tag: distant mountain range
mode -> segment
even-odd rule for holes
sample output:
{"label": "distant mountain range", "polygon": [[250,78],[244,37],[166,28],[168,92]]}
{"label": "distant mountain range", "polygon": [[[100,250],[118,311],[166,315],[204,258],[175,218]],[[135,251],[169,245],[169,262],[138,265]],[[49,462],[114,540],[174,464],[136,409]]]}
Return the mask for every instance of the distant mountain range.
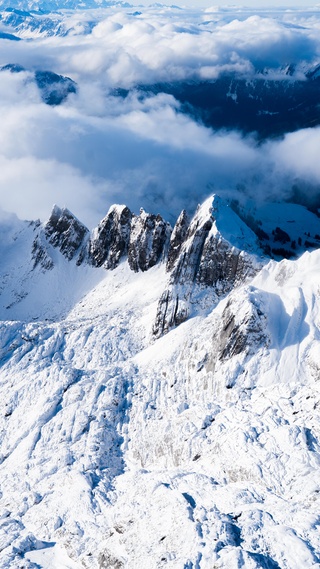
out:
{"label": "distant mountain range", "polygon": [[110,0],[41,0],[16,0],[13,4],[12,0],[0,0],[0,9],[8,9],[13,11],[17,11],[26,16],[29,11],[42,12],[51,12],[57,10],[61,10],[65,9],[69,10],[80,9],[86,9],[111,6],[131,7],[131,4],[117,0],[114,1]]}

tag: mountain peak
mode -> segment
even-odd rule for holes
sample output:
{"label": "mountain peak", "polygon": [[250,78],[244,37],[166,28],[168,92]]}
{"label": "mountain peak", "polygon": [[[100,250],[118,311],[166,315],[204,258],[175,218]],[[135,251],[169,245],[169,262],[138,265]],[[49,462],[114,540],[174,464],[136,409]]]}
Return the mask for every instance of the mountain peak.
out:
{"label": "mountain peak", "polygon": [[69,260],[73,259],[80,247],[83,243],[85,238],[89,233],[89,230],[66,208],[61,208],[55,205],[52,210],[50,217],[44,227],[45,235],[51,245],[58,248],[63,255]]}
{"label": "mountain peak", "polygon": [[215,194],[205,201],[198,209],[194,219],[194,223],[204,225],[208,220],[213,221],[212,226],[212,234],[216,236],[220,236],[231,245],[245,251],[249,251],[253,253],[262,254],[258,241],[257,236],[239,216],[233,210],[228,201],[224,200],[219,195]]}

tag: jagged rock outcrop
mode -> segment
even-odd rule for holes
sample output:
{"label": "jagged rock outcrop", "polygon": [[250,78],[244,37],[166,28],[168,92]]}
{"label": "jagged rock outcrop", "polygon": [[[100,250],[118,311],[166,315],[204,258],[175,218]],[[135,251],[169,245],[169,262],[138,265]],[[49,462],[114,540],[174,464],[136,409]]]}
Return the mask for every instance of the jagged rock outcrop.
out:
{"label": "jagged rock outcrop", "polygon": [[166,267],[168,272],[172,270],[176,260],[179,256],[182,246],[187,236],[187,232],[189,227],[190,221],[189,217],[184,209],[178,218],[173,230],[170,241],[167,263]]}
{"label": "jagged rock outcrop", "polygon": [[191,314],[195,305],[202,310],[212,309],[219,299],[260,270],[263,263],[256,236],[229,206],[218,197],[214,197],[207,200],[197,211],[191,223],[185,210],[180,215],[173,231],[170,225],[159,215],[148,214],[141,208],[139,216],[134,215],[126,205],[114,205],[90,236],[88,229],[82,224],[65,208],[54,207],[49,220],[34,241],[32,253],[35,267],[40,263],[44,270],[52,268],[52,260],[50,254],[50,245],[58,249],[69,260],[75,259],[77,265],[88,264],[94,267],[103,267],[107,269],[115,269],[121,260],[127,258],[129,266],[133,272],[146,271],[161,261],[166,262],[166,270],[169,276],[168,283],[159,300],[153,331],[154,337],[158,337],[185,321]]}
{"label": "jagged rock outcrop", "polygon": [[177,234],[179,234],[181,225],[181,214],[177,222],[178,228],[174,228],[170,245],[170,250],[176,252],[176,262],[172,264],[172,260],[167,266],[167,270],[173,264],[169,280],[168,287],[163,293],[160,298],[153,330],[153,335],[158,338],[165,333],[171,328],[180,324],[187,319],[190,311],[190,300],[192,289],[195,283],[205,242],[213,222],[210,217],[202,223],[196,216],[186,232],[185,239],[179,246],[174,246]]}
{"label": "jagged rock outcrop", "polygon": [[45,237],[51,245],[59,249],[62,254],[69,260],[73,259],[79,250],[85,239],[89,234],[89,230],[66,208],[59,208],[58,206],[54,206],[50,217],[44,228]]}
{"label": "jagged rock outcrop", "polygon": [[[268,310],[270,300],[266,294],[253,286],[250,285],[246,287],[241,287],[231,292],[225,305],[217,320],[210,347],[202,357],[202,367],[216,379],[214,380],[229,389],[240,383],[249,388],[256,380],[255,373],[258,368],[257,361],[263,354],[268,352],[272,343],[272,337],[269,324],[270,319]],[[251,368],[249,383],[246,371]]]}
{"label": "jagged rock outcrop", "polygon": [[165,222],[161,216],[146,213],[142,208],[139,216],[133,216],[131,228],[130,240],[128,250],[128,262],[131,269],[135,272],[142,271],[146,271],[158,263],[161,259],[165,259],[168,249],[171,232],[171,227],[169,223]]}
{"label": "jagged rock outcrop", "polygon": [[135,272],[146,271],[160,261],[166,259],[172,227],[159,215],[148,214],[142,209],[139,216],[134,215],[126,206],[115,205],[111,207],[107,215],[93,232],[85,247],[79,255],[78,264],[86,261],[96,267],[104,267],[108,269],[114,269],[122,258],[127,257],[130,268]]}
{"label": "jagged rock outcrop", "polygon": [[127,254],[129,244],[131,228],[132,214],[128,207],[124,206],[112,206],[107,215],[100,223],[96,229],[94,230],[88,245],[88,254],[89,262],[94,266],[98,267],[105,266],[106,269],[114,269],[118,264],[121,258]]}
{"label": "jagged rock outcrop", "polygon": [[[261,267],[254,254],[258,249],[257,239],[255,235],[226,204],[217,198],[207,200],[197,212],[186,232],[185,239],[176,255],[176,261],[167,265],[172,266],[167,289],[160,298],[155,322],[153,329],[153,336],[159,337],[188,318],[192,310],[193,303],[197,302],[207,307],[208,303],[211,307],[224,295],[228,293],[236,286],[255,274]],[[181,229],[181,215],[178,221],[179,227],[174,229],[172,236],[172,241]],[[179,247],[173,246],[173,251],[177,251]]]}
{"label": "jagged rock outcrop", "polygon": [[218,295],[220,288],[220,283],[222,284],[223,294],[232,289],[237,283],[241,283],[248,277],[253,275],[252,267],[245,252],[238,249],[232,246],[221,236],[211,235],[205,241],[197,274],[197,282],[202,285],[209,287],[215,287]]}
{"label": "jagged rock outcrop", "polygon": [[258,303],[254,298],[254,294],[250,294],[250,288],[245,298],[238,299],[231,296],[222,314],[221,327],[217,336],[219,344],[217,352],[219,361],[228,361],[231,357],[241,354],[247,355],[256,345],[263,346],[267,345],[269,340],[266,328],[266,316],[261,308],[261,299]]}
{"label": "jagged rock outcrop", "polygon": [[95,267],[103,267],[107,269],[115,269],[122,258],[127,257],[130,268],[135,272],[146,271],[162,260],[167,260],[170,237],[172,229],[169,223],[165,222],[160,215],[148,214],[142,209],[139,216],[134,215],[127,206],[114,205],[90,236],[89,230],[67,209],[54,206],[49,219],[34,241],[32,252],[35,267],[42,261],[43,268],[51,268],[52,261],[47,250],[50,245],[57,249],[69,260],[76,259],[77,266],[87,263]]}
{"label": "jagged rock outcrop", "polygon": [[35,238],[33,242],[31,251],[31,255],[33,262],[33,270],[38,266],[40,266],[44,272],[45,271],[53,269],[54,265],[53,261],[48,251],[48,245],[42,233],[39,233]]}

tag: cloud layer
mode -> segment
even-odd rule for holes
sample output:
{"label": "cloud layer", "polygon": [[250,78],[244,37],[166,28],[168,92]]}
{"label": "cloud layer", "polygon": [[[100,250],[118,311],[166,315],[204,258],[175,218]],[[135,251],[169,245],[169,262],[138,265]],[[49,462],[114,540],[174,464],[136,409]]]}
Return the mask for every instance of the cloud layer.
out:
{"label": "cloud layer", "polygon": [[[297,10],[271,13],[209,9],[203,11],[140,7],[136,9],[116,9],[81,12],[61,16],[58,29],[69,30],[69,34],[29,38],[36,32],[19,27],[19,35],[29,37],[28,41],[13,42],[1,39],[1,64],[18,63],[30,69],[48,69],[72,77],[79,85],[78,93],[70,96],[65,104],[54,108],[46,106],[28,72],[19,73],[1,72],[0,91],[0,109],[2,120],[0,135],[0,203],[3,209],[15,212],[23,218],[48,217],[52,204],[66,205],[90,226],[95,225],[113,202],[127,203],[136,212],[142,207],[174,218],[184,206],[191,210],[212,191],[231,196],[245,193],[253,199],[287,199],[296,187],[313,196],[319,192],[320,172],[316,149],[320,147],[320,128],[308,129],[287,135],[281,140],[260,144],[252,137],[245,137],[237,132],[214,132],[182,113],[179,104],[172,96],[161,94],[141,97],[134,87],[139,84],[149,84],[161,81],[213,79],[225,71],[237,72],[249,80],[265,66],[276,77],[287,64],[296,64],[296,77],[302,77],[305,69],[320,62],[320,11]],[[126,88],[131,90],[127,98],[115,97],[113,89]]]}

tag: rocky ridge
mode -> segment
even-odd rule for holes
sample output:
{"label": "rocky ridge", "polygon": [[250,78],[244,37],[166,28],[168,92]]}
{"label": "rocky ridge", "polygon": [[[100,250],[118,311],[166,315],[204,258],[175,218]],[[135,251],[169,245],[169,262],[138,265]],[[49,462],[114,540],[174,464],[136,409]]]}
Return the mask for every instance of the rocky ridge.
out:
{"label": "rocky ridge", "polygon": [[[160,336],[174,326],[178,325],[189,317],[192,312],[192,304],[201,304],[204,308],[209,306],[213,307],[217,301],[238,285],[254,275],[262,267],[263,259],[258,260],[259,246],[256,236],[220,198],[215,196],[213,201],[211,197],[199,208],[187,229],[184,211],[179,218],[173,232],[168,255],[167,268],[170,275],[167,288],[160,298],[153,332],[156,337]],[[232,234],[228,234],[231,226],[235,229]],[[178,235],[183,238],[178,240]]]}
{"label": "rocky ridge", "polygon": [[[150,214],[141,209],[139,215],[134,214],[126,205],[113,205],[97,227],[91,233],[68,209],[55,206],[47,223],[35,226],[36,234],[32,246],[33,267],[39,266],[45,271],[54,267],[54,251],[59,251],[66,260],[75,262],[78,267],[89,267],[114,271],[125,260],[132,272],[143,273],[160,263],[164,265],[167,277],[164,289],[159,298],[152,333],[154,338],[160,337],[198,312],[214,308],[220,300],[236,288],[252,279],[269,259],[266,251],[265,242],[269,235],[262,230],[260,221],[258,225],[246,223],[246,218],[238,213],[238,209],[216,195],[207,199],[197,210],[192,220],[184,210],[178,218],[174,228],[159,215]],[[268,226],[268,232],[276,241],[279,231],[285,232],[278,228],[274,231]],[[312,214],[306,210],[307,219],[311,219]],[[319,224],[316,215],[313,222]]]}
{"label": "rocky ridge", "polygon": [[[57,249],[68,261],[75,260],[78,266],[86,264],[93,267],[113,270],[126,258],[132,272],[144,272],[161,262],[166,264],[166,271],[168,275],[167,286],[160,298],[153,330],[154,337],[159,337],[184,321],[190,316],[194,304],[207,308],[214,305],[223,296],[255,274],[261,267],[264,262],[256,235],[240,219],[227,204],[216,196],[207,200],[197,211],[191,222],[185,211],[181,213],[173,229],[161,216],[147,213],[142,208],[139,215],[133,214],[127,206],[112,206],[107,214],[100,223],[91,233],[69,210],[55,206],[48,221],[40,230],[33,242],[32,253],[34,266],[40,265],[44,271],[53,267],[46,243]],[[234,229],[230,234],[231,225]]]}

